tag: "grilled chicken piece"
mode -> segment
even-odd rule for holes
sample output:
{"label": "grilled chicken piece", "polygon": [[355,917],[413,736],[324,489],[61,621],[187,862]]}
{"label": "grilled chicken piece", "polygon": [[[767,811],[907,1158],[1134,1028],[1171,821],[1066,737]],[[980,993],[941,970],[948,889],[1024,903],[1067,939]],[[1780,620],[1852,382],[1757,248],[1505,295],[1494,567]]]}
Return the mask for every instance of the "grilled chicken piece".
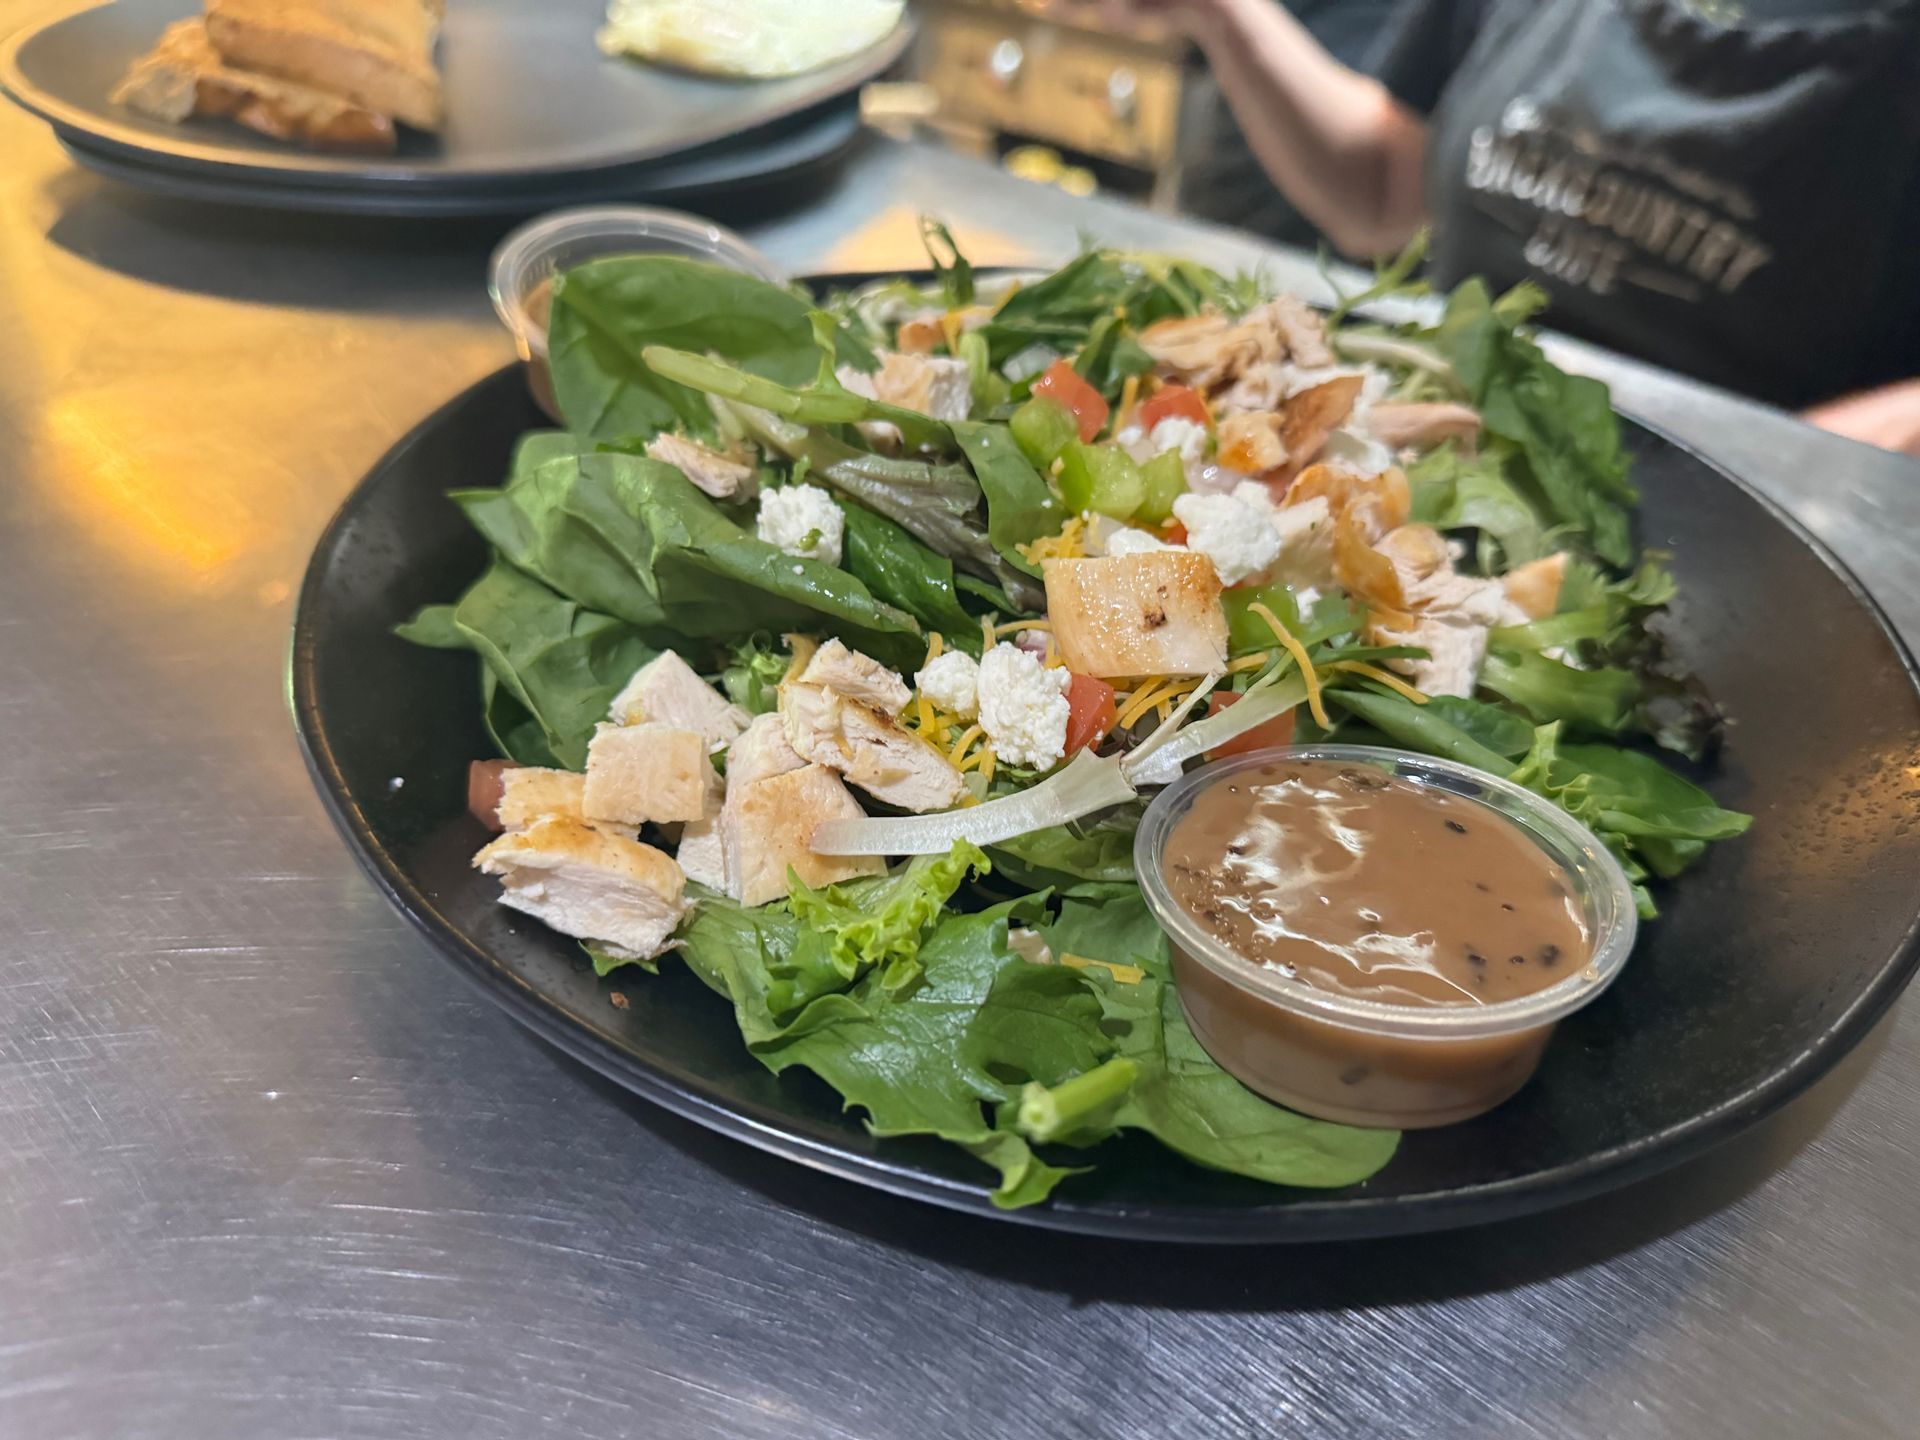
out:
{"label": "grilled chicken piece", "polygon": [[1213,564],[1203,555],[1178,549],[1099,558],[1050,560],[1044,566],[1048,613],[1059,652],[1072,672],[1104,679],[1158,675],[1201,675],[1225,668],[1228,627],[1220,601],[1221,585]]}
{"label": "grilled chicken piece", "polygon": [[1243,474],[1257,476],[1282,467],[1290,457],[1283,438],[1284,416],[1268,410],[1227,414],[1219,421],[1217,455],[1220,464]]}
{"label": "grilled chicken piece", "polygon": [[892,717],[903,711],[911,698],[911,690],[896,672],[867,656],[852,650],[838,639],[830,639],[817,649],[798,678],[801,683],[826,687]]}
{"label": "grilled chicken piece", "polygon": [[780,712],[789,745],[804,759],[840,772],[847,781],[886,803],[917,814],[956,806],[966,793],[963,778],[944,754],[918,735],[895,724],[890,715],[824,686],[793,682],[780,687]]}
{"label": "grilled chicken piece", "polygon": [[717,499],[732,499],[751,492],[754,473],[751,463],[735,455],[717,451],[693,439],[670,433],[660,433],[646,443],[645,452],[648,457],[678,469],[696,488]]}
{"label": "grilled chicken piece", "polygon": [[1342,375],[1290,396],[1282,404],[1281,440],[1291,472],[1297,473],[1318,455],[1330,434],[1348,419],[1366,381],[1359,375]]}
{"label": "grilled chicken piece", "polygon": [[644,665],[611,702],[609,719],[620,725],[655,723],[700,731],[711,751],[728,746],[746,727],[749,717],[706,682],[671,649]]}
{"label": "grilled chicken piece", "polygon": [[1481,418],[1478,412],[1467,406],[1453,403],[1401,403],[1385,402],[1374,405],[1367,413],[1367,428],[1377,440],[1395,450],[1436,445],[1448,439],[1470,443],[1478,437],[1481,427]]}
{"label": "grilled chicken piece", "polygon": [[505,768],[501,774],[501,792],[497,813],[501,829],[508,831],[524,830],[543,818],[554,815],[586,823],[583,805],[584,776],[573,771],[529,766]]}
{"label": "grilled chicken piece", "polygon": [[597,942],[613,954],[628,959],[648,959],[663,950],[685,912],[684,877],[677,863],[658,849],[563,816],[550,816],[495,840],[475,855],[475,868],[502,881],[501,903],[533,916],[562,933]]}
{"label": "grilled chicken piece", "polygon": [[1507,599],[1530,619],[1540,619],[1553,615],[1557,610],[1568,561],[1567,552],[1560,552],[1514,568],[1502,580]]}
{"label": "grilled chicken piece", "polygon": [[719,807],[720,779],[709,758],[706,739],[698,730],[655,724],[624,726],[601,724],[590,741],[583,790],[583,810],[590,819],[636,826],[647,823],[670,823],[705,819]]}
{"label": "grilled chicken piece", "polygon": [[882,857],[831,857],[815,854],[808,843],[815,826],[830,820],[863,818],[864,812],[836,773],[823,765],[810,765],[751,782],[730,795],[721,820],[728,892],[742,905],[756,906],[787,897],[790,871],[813,888],[886,870]]}
{"label": "grilled chicken piece", "polygon": [[1338,363],[1329,344],[1322,315],[1297,296],[1282,294],[1256,312],[1280,337],[1287,357],[1297,366],[1308,369],[1324,367]]}

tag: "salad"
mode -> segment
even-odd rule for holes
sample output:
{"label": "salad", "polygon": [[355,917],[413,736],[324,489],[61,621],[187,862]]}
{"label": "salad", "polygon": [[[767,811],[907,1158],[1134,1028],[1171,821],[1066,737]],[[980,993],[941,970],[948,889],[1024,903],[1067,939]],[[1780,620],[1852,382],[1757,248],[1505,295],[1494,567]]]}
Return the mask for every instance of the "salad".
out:
{"label": "salad", "polygon": [[1613,849],[1652,916],[1657,886],[1748,825],[1672,767],[1712,753],[1723,718],[1665,642],[1670,573],[1632,540],[1633,484],[1604,386],[1554,368],[1526,329],[1543,297],[1462,284],[1434,324],[1365,321],[1355,307],[1412,283],[1417,247],[1329,313],[1182,259],[1091,248],[1049,276],[979,278],[941,225],[924,223],[934,280],[896,280],[821,298],[697,262],[660,256],[599,259],[559,277],[549,326],[553,383],[568,428],[525,435],[502,486],[453,493],[494,554],[467,593],[402,625],[406,639],[478,654],[484,721],[503,758],[475,764],[473,808],[498,833],[474,862],[502,884],[501,900],[581,940],[599,973],[676,958],[731,1004],[745,1044],[771,1071],[810,1070],[882,1135],[934,1135],[961,1146],[997,1173],[996,1203],[1030,1205],[1099,1160],[1098,1141],[1141,1130],[1188,1160],[1282,1185],[1336,1187],[1361,1182],[1391,1158],[1397,1135],[1310,1119],[1265,1101],[1220,1070],[1193,1038],[1170,980],[1168,947],[1132,874],[1133,835],[1150,794],[1208,759],[1296,740],[1391,744],[1507,776],[1563,806]]}

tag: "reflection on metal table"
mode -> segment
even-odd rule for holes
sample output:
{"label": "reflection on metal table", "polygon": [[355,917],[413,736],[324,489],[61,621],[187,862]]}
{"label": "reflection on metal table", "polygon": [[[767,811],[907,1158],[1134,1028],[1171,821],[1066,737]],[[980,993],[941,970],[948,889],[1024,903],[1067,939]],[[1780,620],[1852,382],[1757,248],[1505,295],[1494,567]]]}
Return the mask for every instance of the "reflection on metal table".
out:
{"label": "reflection on metal table", "polygon": [[[481,285],[490,232],[211,210],[139,197],[71,169],[42,128],[0,113],[0,322],[0,515],[0,908],[10,927],[0,967],[0,1433],[25,1437],[864,1437],[1252,1434],[1730,1436],[1908,1434],[1920,1399],[1920,1011],[1900,1007],[1838,1071],[1761,1130],[1670,1176],[1574,1209],[1478,1232],[1367,1245],[1174,1255],[1001,1227],[881,1197],[719,1139],[619,1093],[548,1049],[451,976],[360,877],[313,796],[291,734],[282,685],[292,591],[314,537],[345,491],[398,434],[506,355]],[[837,186],[790,215],[730,218],[794,270],[914,264],[919,209],[944,211],[981,261],[1058,260],[1082,231],[1315,284],[1310,264],[1241,237],[1037,188],[931,148],[875,145]],[[1911,642],[1920,637],[1920,467],[1817,434],[1761,409],[1586,350],[1569,350],[1633,408],[1755,481],[1852,564]]]}

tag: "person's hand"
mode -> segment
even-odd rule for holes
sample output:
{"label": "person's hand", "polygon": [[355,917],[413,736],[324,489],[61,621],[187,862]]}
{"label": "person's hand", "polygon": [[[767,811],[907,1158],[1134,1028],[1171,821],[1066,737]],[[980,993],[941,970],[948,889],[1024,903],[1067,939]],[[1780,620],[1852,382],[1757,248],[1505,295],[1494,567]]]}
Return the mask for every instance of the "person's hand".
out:
{"label": "person's hand", "polygon": [[1920,457],[1920,378],[1889,385],[1836,399],[1802,412],[1802,418],[1822,429],[1894,452]]}

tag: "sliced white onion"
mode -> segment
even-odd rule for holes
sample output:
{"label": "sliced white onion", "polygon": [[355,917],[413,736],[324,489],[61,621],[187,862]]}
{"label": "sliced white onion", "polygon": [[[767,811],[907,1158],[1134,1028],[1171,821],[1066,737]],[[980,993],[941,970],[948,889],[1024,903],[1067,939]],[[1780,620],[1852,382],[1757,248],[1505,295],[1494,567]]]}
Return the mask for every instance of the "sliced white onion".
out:
{"label": "sliced white onion", "polygon": [[1137,793],[1122,772],[1117,757],[1100,758],[1082,749],[1064,769],[1025,791],[971,807],[934,814],[828,821],[815,828],[808,845],[816,854],[853,856],[945,854],[957,840],[983,846],[1061,824],[1133,799]]}
{"label": "sliced white onion", "polygon": [[1143,743],[1123,756],[1122,769],[1131,776],[1156,751],[1172,741],[1186,717],[1217,685],[1224,676],[1224,671],[1207,674]]}
{"label": "sliced white onion", "polygon": [[1138,786],[1164,785],[1180,778],[1184,762],[1227,742],[1286,712],[1306,698],[1306,687],[1297,672],[1280,681],[1248,690],[1241,699],[1219,713],[1188,726],[1160,747],[1143,746],[1131,757],[1126,769],[1128,779]]}

